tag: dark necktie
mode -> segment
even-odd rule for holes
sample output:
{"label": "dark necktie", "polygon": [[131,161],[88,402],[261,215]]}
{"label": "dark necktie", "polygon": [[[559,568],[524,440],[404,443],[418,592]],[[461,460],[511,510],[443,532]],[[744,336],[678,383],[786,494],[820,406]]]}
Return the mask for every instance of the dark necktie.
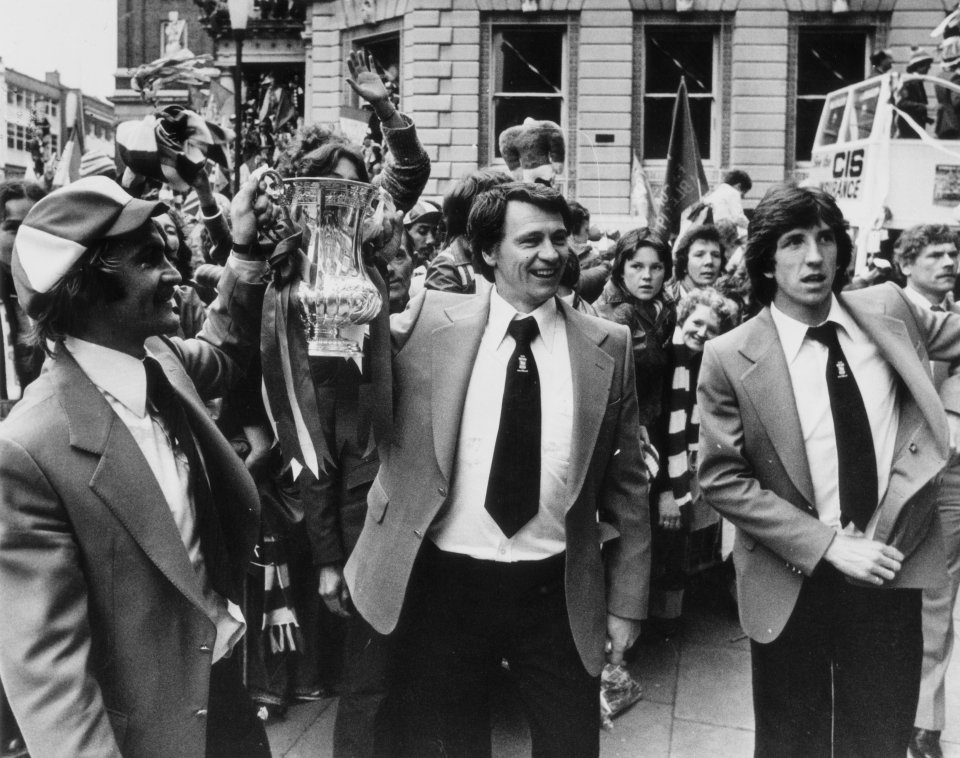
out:
{"label": "dark necktie", "polygon": [[196,515],[196,525],[205,566],[213,589],[225,598],[238,602],[239,597],[235,591],[222,534],[215,511],[212,495],[206,473],[186,412],[180,399],[173,389],[157,359],[147,356],[144,360],[147,382],[147,398],[151,401],[159,416],[166,424],[172,442],[186,457],[189,468],[189,487]]}
{"label": "dark necktie", "polygon": [[936,312],[945,312],[945,309],[940,305],[932,305],[931,307],[931,311]]}
{"label": "dark necktie", "polygon": [[508,363],[499,426],[486,494],[485,507],[504,534],[510,538],[535,516],[539,508],[541,416],[539,373],[530,345],[539,332],[538,325],[533,316],[510,322],[507,330],[517,343]]}
{"label": "dark necktie", "polygon": [[809,328],[806,335],[828,347],[826,378],[835,432],[838,461],[838,478],[842,527],[852,521],[860,531],[865,531],[878,502],[877,466],[873,439],[864,403],[852,370],[839,344],[835,324],[828,322],[819,326]]}

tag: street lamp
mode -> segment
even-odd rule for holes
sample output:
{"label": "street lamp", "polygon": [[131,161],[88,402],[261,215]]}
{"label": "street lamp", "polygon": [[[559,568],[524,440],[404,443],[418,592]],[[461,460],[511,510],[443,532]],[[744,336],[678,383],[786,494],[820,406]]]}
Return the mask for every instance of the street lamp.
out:
{"label": "street lamp", "polygon": [[242,161],[243,129],[242,94],[242,53],[243,41],[247,25],[253,9],[253,0],[228,0],[228,8],[231,26],[234,36],[236,48],[236,63],[234,71],[235,103],[235,123],[236,131],[234,177],[234,195],[239,191],[240,183],[240,168]]}

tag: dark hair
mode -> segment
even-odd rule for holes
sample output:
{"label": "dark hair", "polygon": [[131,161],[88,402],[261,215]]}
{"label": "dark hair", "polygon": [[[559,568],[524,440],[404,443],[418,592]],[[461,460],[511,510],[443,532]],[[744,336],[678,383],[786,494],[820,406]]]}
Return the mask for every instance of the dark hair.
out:
{"label": "dark hair", "polygon": [[623,287],[623,275],[626,265],[636,254],[640,249],[646,247],[654,250],[664,267],[664,282],[672,276],[673,263],[670,249],[657,234],[647,227],[641,227],[628,232],[618,239],[614,248],[614,260],[610,278]]}
{"label": "dark hair", "polygon": [[480,194],[475,198],[469,214],[466,233],[471,250],[474,269],[490,282],[494,282],[494,269],[483,259],[483,253],[497,249],[503,238],[503,229],[509,202],[518,202],[533,205],[543,210],[560,215],[568,232],[572,226],[569,207],[563,195],[554,188],[539,184],[531,184],[515,181],[498,186]]}
{"label": "dark hair", "polygon": [[682,280],[688,273],[689,252],[694,242],[701,241],[714,243],[718,245],[721,259],[720,268],[721,273],[726,263],[726,249],[718,228],[711,224],[703,224],[689,228],[678,242],[674,254],[674,275],[676,280]]}
{"label": "dark hair", "polygon": [[723,178],[723,183],[730,185],[739,185],[743,193],[749,192],[753,185],[752,180],[748,173],[739,169],[734,169],[727,172]]}
{"label": "dark hair", "polygon": [[447,242],[466,233],[469,213],[474,200],[478,195],[497,186],[513,182],[513,177],[503,171],[492,168],[485,168],[465,174],[443,195],[442,208],[445,225]]}
{"label": "dark hair", "polygon": [[317,124],[302,126],[278,155],[276,167],[277,171],[285,178],[298,175],[300,165],[305,155],[328,143],[350,144],[345,138],[335,133],[328,128]]}
{"label": "dark hair", "polygon": [[568,201],[571,212],[571,231],[576,232],[580,230],[585,223],[589,225],[591,216],[590,211],[580,203],[575,201]]}
{"label": "dark hair", "polygon": [[728,331],[735,326],[737,314],[739,309],[736,303],[711,287],[692,289],[682,297],[677,307],[677,325],[681,326],[699,305],[703,305],[709,308],[717,317],[720,323],[720,334]]}
{"label": "dark hair", "polygon": [[852,257],[852,244],[843,215],[832,196],[819,189],[802,187],[792,184],[785,184],[771,188],[757,206],[750,223],[748,240],[745,252],[745,263],[751,282],[756,300],[763,305],[768,305],[772,302],[777,286],[775,280],[765,275],[773,271],[778,238],[795,228],[812,228],[824,222],[835,234],[837,249],[837,271],[833,286],[834,293],[840,293],[848,280],[847,269]]}
{"label": "dark hair", "polygon": [[6,203],[15,200],[26,199],[33,200],[35,203],[47,195],[46,191],[38,184],[22,180],[11,180],[0,182],[0,220],[4,219],[6,211]]}
{"label": "dark hair", "polygon": [[141,228],[121,237],[102,240],[86,251],[78,262],[45,296],[43,309],[34,316],[31,331],[26,335],[25,342],[41,347],[47,354],[52,354],[50,345],[75,332],[78,326],[83,323],[85,313],[103,303],[115,302],[125,296],[125,290],[116,274],[124,258],[125,243],[133,236],[139,234]]}
{"label": "dark hair", "polygon": [[905,264],[912,264],[926,246],[947,243],[957,245],[957,234],[947,226],[942,224],[923,224],[914,226],[902,232],[896,243],[895,252],[896,263],[901,267]]}
{"label": "dark hair", "polygon": [[346,159],[353,164],[360,182],[368,183],[369,179],[364,160],[360,152],[354,145],[341,141],[331,141],[308,153],[304,156],[297,167],[297,175],[308,177],[327,177],[333,173],[341,159]]}

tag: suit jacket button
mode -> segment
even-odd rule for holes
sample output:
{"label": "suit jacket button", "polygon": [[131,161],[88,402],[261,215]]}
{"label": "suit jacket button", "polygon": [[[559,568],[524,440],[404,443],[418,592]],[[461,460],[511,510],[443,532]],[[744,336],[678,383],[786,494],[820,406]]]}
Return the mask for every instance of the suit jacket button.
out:
{"label": "suit jacket button", "polygon": [[200,719],[206,718],[208,712],[206,708],[202,708],[197,710],[194,715]]}
{"label": "suit jacket button", "polygon": [[200,652],[202,652],[206,653],[211,651],[211,647],[207,644],[206,643],[202,643],[199,648]]}
{"label": "suit jacket button", "polygon": [[447,493],[447,491],[445,487],[442,486],[437,489],[439,495],[443,496],[441,497],[446,497]]}
{"label": "suit jacket button", "polygon": [[912,453],[916,453],[918,448],[916,444],[917,443],[911,442],[908,447],[909,451]]}
{"label": "suit jacket button", "polygon": [[418,539],[422,539],[423,538],[423,534],[422,530],[416,529],[415,528],[414,533]]}

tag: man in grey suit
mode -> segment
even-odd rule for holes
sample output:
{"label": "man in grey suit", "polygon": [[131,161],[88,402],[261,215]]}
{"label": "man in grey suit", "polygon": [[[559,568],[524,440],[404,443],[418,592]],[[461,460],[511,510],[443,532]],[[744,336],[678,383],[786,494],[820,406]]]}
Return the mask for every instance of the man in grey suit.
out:
{"label": "man in grey suit", "polygon": [[[946,724],[945,679],[952,653],[954,638],[953,612],[960,583],[960,468],[954,464],[943,472],[938,489],[938,510],[944,534],[949,580],[939,586],[926,588],[923,593],[923,621],[924,655],[919,700],[910,747],[912,758],[942,758],[940,735]],[[913,227],[903,232],[897,241],[896,261],[906,279],[905,294],[919,308],[924,310],[960,312],[952,297],[957,275],[958,250],[956,232],[945,225],[928,224]],[[939,389],[949,372],[949,366],[941,361],[931,364],[935,386]]]}
{"label": "man in grey suit", "polygon": [[[960,317],[919,309],[892,283],[841,295],[852,250],[842,214],[831,197],[818,190],[784,186],[769,191],[751,220],[746,262],[757,299],[766,307],[758,316],[706,346],[700,378],[701,440],[700,481],[706,500],[738,528],[734,551],[742,625],[751,639],[757,757],[902,756],[906,751],[917,703],[922,653],[921,590],[942,582],[946,563],[936,503],[937,479],[956,445],[960,416]],[[948,361],[951,369],[938,397],[931,381],[930,359]]]}
{"label": "man in grey suit", "polygon": [[[22,308],[35,321],[35,341],[50,352],[44,369],[0,429],[0,675],[31,755],[221,758],[270,756],[265,732],[243,687],[236,646],[246,627],[241,611],[243,579],[258,530],[259,498],[247,470],[207,414],[202,399],[221,395],[239,377],[244,344],[257,340],[264,262],[246,257],[250,245],[236,245],[200,340],[167,338],[179,325],[172,294],[180,279],[155,216],[165,210],[162,204],[133,198],[105,176],[78,180],[37,202],[23,220],[14,247],[12,270]],[[250,243],[256,236],[252,182],[235,199],[234,230],[236,243]]]}
{"label": "man in grey suit", "polygon": [[370,490],[365,526],[344,571],[353,604],[378,634],[395,634],[403,743],[393,753],[411,756],[490,756],[489,694],[502,660],[508,661],[530,723],[535,756],[597,756],[599,676],[605,658],[617,663],[636,636],[647,603],[650,544],[646,480],[641,459],[636,387],[629,335],[625,328],[578,314],[555,297],[568,251],[569,210],[563,196],[549,188],[512,182],[479,196],[470,214],[469,231],[477,269],[495,285],[492,292],[472,296],[426,291],[392,321],[394,409],[392,437],[378,440],[381,468]]}

